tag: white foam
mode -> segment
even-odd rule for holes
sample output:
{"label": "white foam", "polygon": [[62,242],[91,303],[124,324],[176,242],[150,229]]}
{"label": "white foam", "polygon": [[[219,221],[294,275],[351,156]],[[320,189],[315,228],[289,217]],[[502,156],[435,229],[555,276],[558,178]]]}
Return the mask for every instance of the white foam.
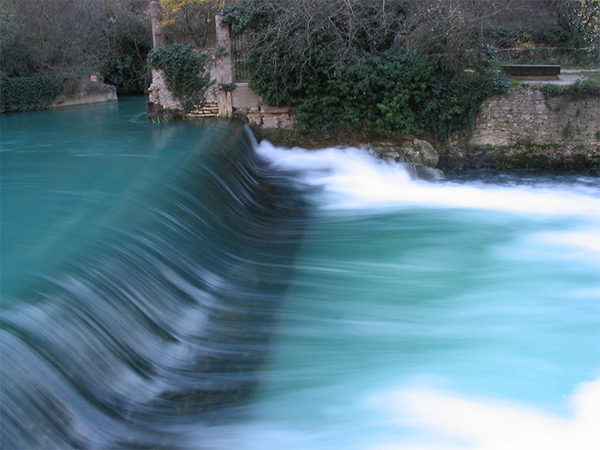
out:
{"label": "white foam", "polygon": [[471,399],[453,393],[422,388],[406,389],[382,393],[371,399],[373,405],[388,412],[391,421],[399,426],[423,430],[429,437],[409,443],[390,443],[372,445],[368,450],[573,450],[596,450],[600,448],[600,379],[580,385],[569,399],[573,413],[571,417],[561,417],[517,403],[503,403],[487,399]]}
{"label": "white foam", "polygon": [[383,162],[361,150],[352,148],[311,151],[300,149],[280,149],[263,140],[257,151],[271,161],[274,166],[300,172],[304,183],[323,189],[323,194],[320,198],[324,209],[356,209],[413,206],[477,209],[529,214],[572,215],[581,215],[598,217],[600,213],[600,198],[565,189],[537,188],[522,186],[471,185],[447,183],[433,183],[411,179],[403,165]]}

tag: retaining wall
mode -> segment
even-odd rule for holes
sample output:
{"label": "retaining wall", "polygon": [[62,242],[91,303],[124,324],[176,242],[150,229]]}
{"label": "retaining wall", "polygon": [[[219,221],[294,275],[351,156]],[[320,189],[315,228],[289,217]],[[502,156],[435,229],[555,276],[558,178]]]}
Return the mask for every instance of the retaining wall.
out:
{"label": "retaining wall", "polygon": [[511,88],[508,95],[491,98],[484,106],[483,112],[477,118],[470,144],[477,145],[507,146],[518,143],[547,144],[569,144],[591,146],[600,146],[600,99],[596,97],[578,100],[573,100],[563,96],[546,98],[538,85],[519,85]]}

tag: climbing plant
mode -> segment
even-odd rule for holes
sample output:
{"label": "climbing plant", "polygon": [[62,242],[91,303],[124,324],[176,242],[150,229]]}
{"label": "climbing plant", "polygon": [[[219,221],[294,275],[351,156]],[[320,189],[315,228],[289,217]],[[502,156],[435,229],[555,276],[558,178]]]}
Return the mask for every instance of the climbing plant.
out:
{"label": "climbing plant", "polygon": [[50,105],[57,95],[70,85],[76,82],[77,77],[71,76],[52,75],[44,76],[10,77],[0,73],[0,91],[1,95],[0,104],[0,113],[4,113],[30,111],[43,109]]}
{"label": "climbing plant", "polygon": [[212,83],[206,64],[207,54],[198,54],[191,45],[174,44],[153,49],[148,55],[147,61],[150,68],[163,72],[169,90],[177,100],[181,101],[186,111],[204,103],[206,90]]}

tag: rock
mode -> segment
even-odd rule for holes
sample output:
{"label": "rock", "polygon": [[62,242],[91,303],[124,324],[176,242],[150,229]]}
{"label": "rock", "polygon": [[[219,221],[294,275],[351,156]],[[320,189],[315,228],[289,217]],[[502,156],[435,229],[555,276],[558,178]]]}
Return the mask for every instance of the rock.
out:
{"label": "rock", "polygon": [[413,145],[414,151],[420,155],[420,162],[415,159],[415,163],[420,163],[424,165],[432,168],[436,167],[439,161],[439,154],[435,149],[429,142],[422,140],[415,139]]}
{"label": "rock", "polygon": [[418,164],[422,161],[415,161],[415,158],[419,159],[419,156],[412,144],[409,142],[405,142],[400,148],[400,152],[403,156],[402,160],[408,162],[413,162]]}
{"label": "rock", "polygon": [[389,151],[387,152],[380,152],[379,155],[381,159],[388,161],[392,161],[397,162],[401,161],[400,154],[397,152],[393,151]]}
{"label": "rock", "polygon": [[443,177],[445,173],[440,170],[426,166],[422,164],[414,164],[410,163],[405,165],[406,169],[409,174],[413,179],[432,180],[438,179]]}
{"label": "rock", "polygon": [[403,161],[419,164],[421,163],[421,158],[419,153],[415,151],[414,147],[412,143],[404,143],[400,149],[400,153],[403,154]]}

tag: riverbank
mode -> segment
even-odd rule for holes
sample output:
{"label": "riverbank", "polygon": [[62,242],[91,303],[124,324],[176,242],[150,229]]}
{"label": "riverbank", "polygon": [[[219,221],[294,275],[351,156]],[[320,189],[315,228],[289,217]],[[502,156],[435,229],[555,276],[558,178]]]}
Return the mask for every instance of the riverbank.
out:
{"label": "riverbank", "polygon": [[103,78],[98,74],[93,74],[82,76],[60,75],[14,77],[8,77],[0,74],[0,114],[31,111],[93,104],[117,101],[116,87],[104,84]]}
{"label": "riverbank", "polygon": [[414,147],[415,139],[429,142],[440,157],[434,166],[430,162],[428,167],[450,174],[484,170],[508,172],[528,172],[544,174],[576,174],[600,176],[600,145],[544,144],[520,143],[502,146],[482,145],[473,145],[466,142],[451,143],[445,144],[437,142],[430,136],[395,135],[386,137],[374,132],[350,130],[327,134],[314,132],[304,133],[289,129],[259,129],[254,126],[253,131],[258,141],[265,139],[277,146],[288,148],[298,147],[313,150],[335,147],[339,148],[350,147],[362,148],[384,160],[415,164]]}

